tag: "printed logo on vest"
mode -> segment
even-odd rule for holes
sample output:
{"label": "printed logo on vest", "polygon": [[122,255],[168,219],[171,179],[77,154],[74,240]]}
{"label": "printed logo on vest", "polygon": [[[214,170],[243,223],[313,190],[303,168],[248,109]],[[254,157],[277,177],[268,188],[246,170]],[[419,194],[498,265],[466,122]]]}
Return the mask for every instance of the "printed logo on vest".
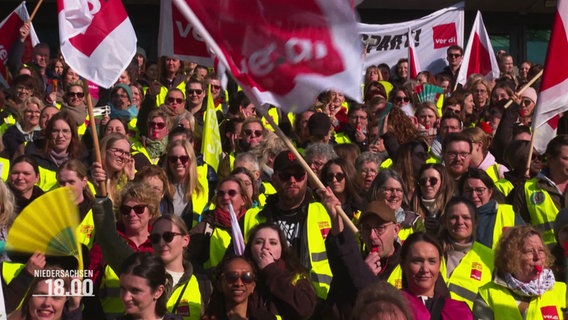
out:
{"label": "printed logo on vest", "polygon": [[326,221],[322,221],[318,223],[318,226],[319,228],[323,239],[326,239],[331,227],[330,223]]}
{"label": "printed logo on vest", "polygon": [[556,320],[560,319],[556,306],[544,306],[546,307],[541,307],[542,318],[545,320]]}
{"label": "printed logo on vest", "polygon": [[186,317],[190,316],[190,311],[188,303],[186,300],[182,300],[176,310],[176,314]]}
{"label": "printed logo on vest", "polygon": [[530,197],[530,201],[535,205],[539,205],[543,203],[545,197],[543,192],[541,191],[535,191],[537,192],[533,192]]}
{"label": "printed logo on vest", "polygon": [[470,276],[470,278],[480,281],[482,277],[482,273],[483,267],[481,263],[477,262],[472,262],[472,266]]}

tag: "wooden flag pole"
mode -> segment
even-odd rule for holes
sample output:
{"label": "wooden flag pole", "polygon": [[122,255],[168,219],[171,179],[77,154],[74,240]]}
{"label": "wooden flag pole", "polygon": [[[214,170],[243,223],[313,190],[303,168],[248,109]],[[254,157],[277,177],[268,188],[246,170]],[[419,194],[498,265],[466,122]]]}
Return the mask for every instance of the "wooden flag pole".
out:
{"label": "wooden flag pole", "polygon": [[35,16],[39,8],[43,1],[44,0],[39,0],[34,9],[32,13],[26,23],[27,24],[29,25]]}
{"label": "wooden flag pole", "polygon": [[[295,147],[284,133],[278,126],[263,107],[260,107],[256,109],[269,123],[274,129],[276,134],[282,139],[288,148],[294,155],[299,161],[301,165],[308,174],[312,181],[316,183],[318,189],[326,189],[326,188],[304,159],[299,153]],[[357,228],[339,205],[335,207],[337,211],[345,223],[355,234],[359,232]]]}
{"label": "wooden flag pole", "polygon": [[[544,70],[542,70],[537,74],[528,82],[518,91],[515,93],[518,97],[519,96],[528,88],[538,80],[542,75]],[[515,101],[512,98],[504,105],[505,110],[506,109]]]}
{"label": "wooden flag pole", "polygon": [[[96,121],[93,110],[93,104],[88,85],[88,81],[85,79],[83,83],[88,110],[89,118],[89,124],[91,128],[95,158],[96,162],[102,163],[102,159],[100,149],[98,135],[96,127]],[[99,183],[99,189],[100,193],[99,196],[106,197],[107,195],[106,184],[106,180]]]}
{"label": "wooden flag pole", "polygon": [[527,178],[530,178],[530,170],[532,159],[534,144],[534,132],[532,132],[531,136],[529,153],[528,156],[527,164],[526,168],[525,175]]}

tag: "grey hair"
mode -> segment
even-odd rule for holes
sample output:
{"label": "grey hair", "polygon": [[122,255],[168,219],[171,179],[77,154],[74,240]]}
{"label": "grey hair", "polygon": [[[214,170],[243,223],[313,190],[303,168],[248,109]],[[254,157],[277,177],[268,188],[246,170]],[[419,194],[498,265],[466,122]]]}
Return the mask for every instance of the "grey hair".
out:
{"label": "grey hair", "polygon": [[377,175],[373,181],[368,191],[367,196],[367,201],[371,201],[378,200],[382,189],[387,180],[391,178],[397,181],[401,184],[403,190],[405,190],[405,184],[403,180],[399,174],[395,170],[391,169],[382,169]]}
{"label": "grey hair", "polygon": [[258,158],[257,157],[254,153],[250,152],[243,152],[245,153],[241,153],[237,154],[234,161],[235,163],[240,162],[245,162],[253,166],[254,171],[260,171],[260,167]]}
{"label": "grey hair", "polygon": [[380,157],[379,154],[367,151],[365,151],[356,159],[355,166],[356,170],[359,170],[363,164],[367,162],[371,162],[375,163],[379,166],[382,162]]}
{"label": "grey hair", "polygon": [[339,158],[333,148],[333,146],[327,143],[311,143],[304,151],[304,157],[306,161],[310,161],[314,156],[320,156],[324,157],[328,161],[337,158]]}

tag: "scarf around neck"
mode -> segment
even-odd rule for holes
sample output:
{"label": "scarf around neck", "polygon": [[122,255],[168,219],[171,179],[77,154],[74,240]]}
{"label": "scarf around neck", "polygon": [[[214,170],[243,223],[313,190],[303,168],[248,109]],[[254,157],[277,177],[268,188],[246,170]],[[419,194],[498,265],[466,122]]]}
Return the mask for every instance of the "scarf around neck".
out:
{"label": "scarf around neck", "polygon": [[534,296],[540,296],[553,287],[555,283],[554,273],[549,269],[545,269],[539,274],[538,278],[527,283],[521,281],[515,278],[511,273],[507,273],[504,275],[504,279],[508,287],[512,290],[520,294],[520,295],[533,297]]}
{"label": "scarf around neck", "polygon": [[69,152],[66,152],[68,151],[58,153],[54,150],[51,150],[50,154],[49,152],[49,157],[55,164],[58,167],[62,164],[69,159]]}
{"label": "scarf around neck", "polygon": [[167,144],[168,144],[168,139],[169,138],[165,137],[163,139],[159,140],[152,140],[148,138],[145,141],[146,149],[151,159],[156,159],[160,157],[165,152]]}

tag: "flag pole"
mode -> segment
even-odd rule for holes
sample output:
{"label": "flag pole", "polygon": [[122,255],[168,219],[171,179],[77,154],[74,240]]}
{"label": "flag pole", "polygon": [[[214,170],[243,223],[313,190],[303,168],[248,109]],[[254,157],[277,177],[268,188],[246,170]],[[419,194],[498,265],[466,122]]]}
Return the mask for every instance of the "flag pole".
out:
{"label": "flag pole", "polygon": [[34,9],[32,13],[26,23],[27,24],[29,25],[35,16],[39,8],[43,1],[44,0],[39,0]]}
{"label": "flag pole", "polygon": [[[88,80],[84,79],[83,83],[88,110],[89,118],[89,125],[90,125],[93,142],[94,152],[96,162],[102,163],[102,159],[100,149],[98,135],[96,127],[96,122],[93,110],[93,105],[91,96],[90,91],[88,85]],[[106,184],[106,180],[100,182],[99,187],[100,194],[99,195],[103,197],[107,196]]]}
{"label": "flag pole", "polygon": [[[528,82],[518,91],[515,93],[517,96],[521,95],[524,91],[537,81],[543,74],[544,69],[538,73]],[[505,110],[506,109],[515,101],[512,98],[504,105]]]}
{"label": "flag pole", "polygon": [[[326,188],[320,180],[294,146],[289,139],[268,114],[267,109],[261,107],[256,109],[269,123],[274,129],[276,134],[282,139],[288,148],[294,155],[298,160],[303,168],[308,174],[312,180],[316,184],[318,189],[324,189]],[[339,204],[336,209],[346,225],[355,233],[358,233],[359,231],[343,210]]]}

